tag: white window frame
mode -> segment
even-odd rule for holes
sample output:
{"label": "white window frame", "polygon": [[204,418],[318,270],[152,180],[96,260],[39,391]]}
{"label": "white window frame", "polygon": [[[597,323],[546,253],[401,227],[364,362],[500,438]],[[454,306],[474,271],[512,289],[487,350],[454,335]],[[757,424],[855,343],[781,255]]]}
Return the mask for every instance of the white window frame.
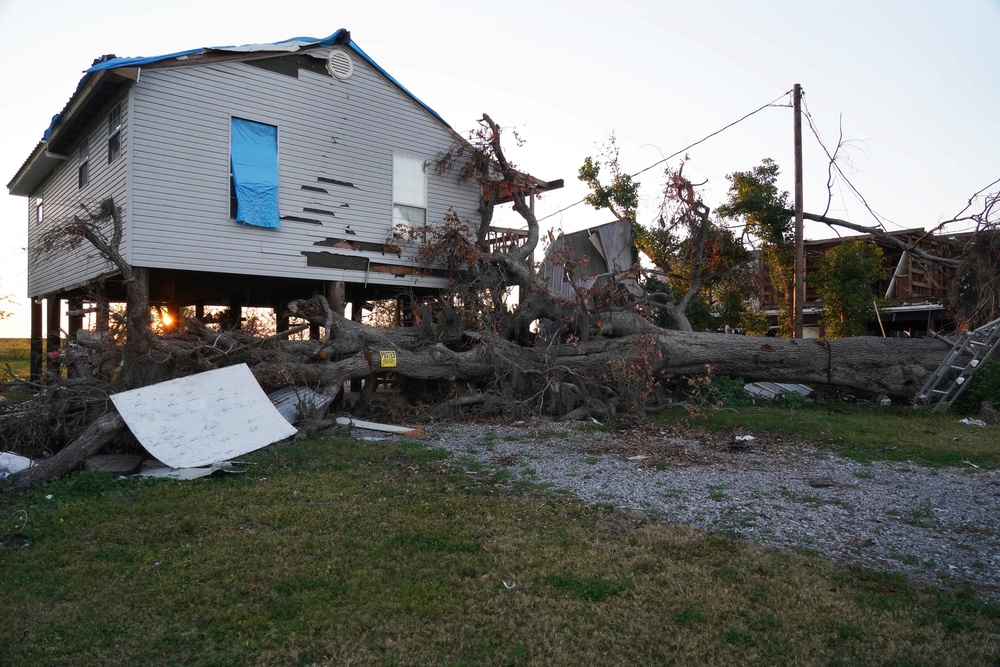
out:
{"label": "white window frame", "polygon": [[84,139],[79,148],[78,184],[78,188],[82,189],[89,184],[89,166],[90,154],[89,137]]}
{"label": "white window frame", "polygon": [[393,227],[394,233],[408,227],[412,229],[425,226],[427,222],[427,177],[425,160],[402,154],[393,153],[393,176],[392,183],[393,205]]}
{"label": "white window frame", "polygon": [[44,202],[42,196],[38,196],[36,199],[36,224],[41,224],[44,220]]}
{"label": "white window frame", "polygon": [[121,130],[123,125],[122,118],[123,110],[121,101],[112,108],[108,115],[108,163],[111,163],[121,155]]}

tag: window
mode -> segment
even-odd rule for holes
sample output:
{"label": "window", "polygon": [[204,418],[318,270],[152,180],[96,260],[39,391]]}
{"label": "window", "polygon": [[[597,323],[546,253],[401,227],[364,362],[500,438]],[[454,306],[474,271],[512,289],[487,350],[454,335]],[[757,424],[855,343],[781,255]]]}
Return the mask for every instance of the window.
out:
{"label": "window", "polygon": [[85,139],[79,148],[78,186],[81,189],[85,187],[89,182],[89,139]]}
{"label": "window", "polygon": [[278,160],[277,127],[234,117],[231,121],[231,153],[230,166],[231,214],[237,221],[248,225],[272,228],[280,228],[278,201]]}
{"label": "window", "polygon": [[110,163],[120,155],[121,150],[122,106],[119,102],[108,115],[108,162]]}
{"label": "window", "polygon": [[44,218],[44,214],[43,199],[39,196],[36,201],[36,223],[41,224]]}
{"label": "window", "polygon": [[426,222],[427,194],[427,185],[424,161],[416,158],[393,154],[393,230],[403,227],[415,228],[424,226]]}

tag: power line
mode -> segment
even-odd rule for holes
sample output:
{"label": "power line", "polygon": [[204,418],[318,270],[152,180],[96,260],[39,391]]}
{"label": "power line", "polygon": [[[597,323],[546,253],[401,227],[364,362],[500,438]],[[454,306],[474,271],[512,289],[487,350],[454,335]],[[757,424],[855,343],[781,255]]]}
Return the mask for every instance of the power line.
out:
{"label": "power line", "polygon": [[[791,94],[791,89],[774,99],[751,112],[696,141],[683,148],[629,176],[633,178],[683,153],[749,118],[767,108],[774,106],[777,101]],[[564,212],[582,203],[586,200],[582,199],[537,220],[539,222]]]}
{"label": "power line", "polygon": [[[826,155],[830,162],[831,167],[849,187],[856,197],[873,217],[881,228],[888,233],[885,220],[873,210],[864,197],[842,170],[834,157],[824,143],[820,135],[808,108],[808,104],[803,95],[804,105],[804,115],[815,138]],[[899,228],[903,227],[901,224],[889,222]]]}

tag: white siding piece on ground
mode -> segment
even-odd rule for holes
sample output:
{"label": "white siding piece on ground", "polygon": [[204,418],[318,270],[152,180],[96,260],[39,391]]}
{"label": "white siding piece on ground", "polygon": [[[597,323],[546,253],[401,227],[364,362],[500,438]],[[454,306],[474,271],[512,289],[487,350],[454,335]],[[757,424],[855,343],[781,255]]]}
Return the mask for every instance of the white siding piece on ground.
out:
{"label": "white siding piece on ground", "polygon": [[199,467],[219,462],[256,450],[293,435],[297,432],[273,406],[245,363],[112,395],[112,401],[131,431],[146,450],[161,462],[173,468]]}
{"label": "white siding piece on ground", "polygon": [[743,389],[752,394],[768,400],[774,400],[784,393],[797,393],[805,397],[809,397],[815,391],[806,385],[798,384],[765,382],[746,383]]}
{"label": "white siding piece on ground", "polygon": [[278,390],[270,394],[268,398],[282,416],[290,423],[294,423],[304,416],[318,416],[324,414],[334,397],[323,394],[304,387],[296,387],[290,386]]}

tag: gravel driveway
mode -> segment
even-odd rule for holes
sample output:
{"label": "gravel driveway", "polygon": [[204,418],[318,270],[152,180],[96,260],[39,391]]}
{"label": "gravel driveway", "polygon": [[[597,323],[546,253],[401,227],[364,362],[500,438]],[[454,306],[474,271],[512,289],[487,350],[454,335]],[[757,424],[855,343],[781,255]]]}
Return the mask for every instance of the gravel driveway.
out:
{"label": "gravel driveway", "polygon": [[712,530],[729,531],[768,546],[814,550],[834,560],[896,571],[948,585],[966,582],[988,587],[994,595],[1000,591],[1000,472],[972,468],[929,468],[909,462],[861,463],[810,447],[760,437],[739,448],[729,440],[708,436],[692,439],[679,438],[652,425],[616,434],[585,425],[520,424],[509,426],[470,424],[432,426],[422,441],[454,452],[451,460],[474,474],[503,471],[511,481],[523,480],[567,490],[585,502],[609,504]]}

